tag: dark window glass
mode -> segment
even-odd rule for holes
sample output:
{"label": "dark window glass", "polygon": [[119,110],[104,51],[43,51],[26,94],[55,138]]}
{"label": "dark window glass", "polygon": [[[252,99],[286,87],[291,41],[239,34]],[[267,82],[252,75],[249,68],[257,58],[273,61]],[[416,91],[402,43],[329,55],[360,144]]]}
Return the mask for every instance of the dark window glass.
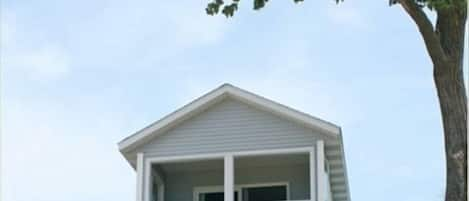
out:
{"label": "dark window glass", "polygon": [[[222,192],[216,192],[214,193],[204,193],[199,195],[199,201],[224,201],[224,193]],[[237,201],[238,199],[238,194],[236,191],[234,194],[234,201]]]}
{"label": "dark window glass", "polygon": [[287,197],[286,186],[272,186],[270,187],[257,187],[247,188],[243,189],[243,201],[276,201],[287,200]]}

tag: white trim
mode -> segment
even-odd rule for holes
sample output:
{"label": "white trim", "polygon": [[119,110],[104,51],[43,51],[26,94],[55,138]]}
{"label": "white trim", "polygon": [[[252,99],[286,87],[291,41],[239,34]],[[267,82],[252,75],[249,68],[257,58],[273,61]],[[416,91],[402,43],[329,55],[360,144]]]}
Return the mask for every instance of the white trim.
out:
{"label": "white trim", "polygon": [[[193,187],[193,192],[197,194],[197,195],[201,193],[212,193],[223,192],[224,188],[223,185],[215,185],[213,186],[197,186]],[[197,197],[194,193],[194,198]],[[195,200],[193,201],[197,201],[199,200]],[[238,190],[237,188],[236,190]]]}
{"label": "white trim", "polygon": [[158,187],[158,201],[164,201],[165,199],[165,186],[164,184],[160,184]]}
{"label": "white trim", "polygon": [[[260,183],[248,184],[244,184],[238,185],[239,189],[241,189],[241,193],[243,188],[247,188],[264,187],[282,186],[285,186],[286,188],[286,200],[290,200],[290,183],[288,182],[272,182],[268,183]],[[241,194],[242,196],[242,193]]]}
{"label": "white trim", "polygon": [[[288,187],[289,189],[289,182],[283,181],[285,182],[272,182],[258,183],[254,183],[244,184],[236,185],[237,187],[242,188],[262,187],[282,186],[287,186],[287,192],[289,192]],[[289,198],[289,196],[286,197]]]}
{"label": "white trim", "polygon": [[[234,192],[238,192],[238,200],[236,201],[242,201],[242,196],[243,198],[242,192],[243,188],[265,187],[280,186],[285,186],[286,188],[286,200],[290,201],[290,186],[289,182],[270,182],[266,183],[261,183],[243,184],[235,185],[234,188]],[[197,186],[193,188],[193,201],[200,201],[199,198],[199,194],[204,193],[216,193],[223,192],[224,186],[218,185],[216,186]],[[309,200],[304,200],[307,201],[311,201]]]}
{"label": "white trim", "polygon": [[150,181],[151,177],[150,173],[151,165],[155,163],[162,163],[188,161],[192,161],[212,159],[225,159],[226,156],[232,156],[233,158],[247,156],[277,155],[287,154],[302,153],[309,153],[315,147],[301,147],[297,148],[280,149],[260,150],[247,151],[233,152],[222,153],[204,154],[199,154],[178,156],[158,157],[151,157],[145,156],[145,174],[150,176],[146,176],[144,188],[144,201],[150,201],[151,195],[150,193],[151,185]]}
{"label": "white trim", "polygon": [[163,128],[167,126],[181,118],[195,111],[199,108],[203,106],[211,101],[224,94],[225,92],[224,90],[220,90],[223,86],[222,87],[212,91],[179,109],[145,128],[132,135],[118,143],[119,149],[121,150],[125,150],[142,139],[158,130]]}
{"label": "white trim", "polygon": [[233,86],[228,84],[227,90],[230,96],[239,99],[243,100],[249,104],[253,104],[266,110],[274,113],[288,118],[292,120],[310,127],[315,129],[319,129],[325,131],[327,135],[334,137],[338,137],[340,131],[339,127],[333,124],[294,109],[265,98],[255,94]]}
{"label": "white trim", "polygon": [[144,179],[145,183],[143,190],[144,188],[144,197],[143,195],[144,201],[151,201],[152,193],[151,194],[152,188],[152,174],[151,167],[152,163],[146,159],[145,160],[145,168],[144,173],[145,171],[145,175]]}
{"label": "white trim", "polygon": [[316,169],[317,169],[316,173],[317,177],[317,201],[325,201],[326,195],[326,188],[325,168],[325,160],[324,145],[324,141],[320,140],[318,140],[316,148],[317,148],[316,152],[317,156],[317,164]]}
{"label": "white trim", "polygon": [[233,200],[234,188],[234,159],[233,155],[226,155],[224,158],[224,201],[235,201]]}
{"label": "white trim", "polygon": [[144,165],[144,157],[143,153],[137,153],[137,180],[136,197],[136,201],[143,201],[143,193],[142,188],[143,190],[144,171],[143,173]]}
{"label": "white trim", "polygon": [[275,149],[257,150],[247,151],[231,152],[219,153],[199,154],[189,155],[173,156],[151,157],[146,156],[146,161],[153,163],[161,163],[186,161],[193,161],[211,159],[221,159],[228,155],[231,155],[235,157],[251,156],[274,155],[286,154],[301,153],[309,153],[312,147],[299,147],[297,148]]}
{"label": "white trim", "polygon": [[[199,194],[204,193],[217,193],[224,192],[224,187],[220,185],[221,186],[197,186],[193,188],[193,201],[200,201],[199,198]],[[238,193],[238,200],[236,201],[241,201],[241,191],[239,188],[235,188],[234,191]]]}
{"label": "white trim", "polygon": [[316,175],[316,152],[314,148],[310,150],[309,166],[310,168],[310,200],[313,201],[317,201],[316,192],[317,188]]}
{"label": "white trim", "polygon": [[350,189],[349,184],[347,170],[346,160],[345,155],[344,149],[343,140],[342,130],[340,128],[339,137],[339,141],[341,145],[340,150],[341,148],[341,153],[343,162],[342,167],[344,169],[344,173],[343,174],[345,178],[345,182],[344,182],[346,187],[347,195],[346,201],[351,201],[351,193],[349,189]]}
{"label": "white trim", "polygon": [[340,132],[340,128],[333,124],[312,116],[293,109],[275,102],[254,94],[228,84],[225,84],[206,94],[163,118],[156,122],[128,137],[118,143],[119,148],[123,153],[134,147],[138,146],[146,137],[156,136],[162,133],[166,129],[175,125],[208,106],[227,96],[234,98],[276,114],[283,116],[306,126],[324,131],[324,133],[333,137],[338,137]]}
{"label": "white trim", "polygon": [[[152,169],[152,173],[153,173],[155,178],[155,182],[154,182],[157,186],[157,201],[164,201],[165,197],[165,175],[163,174],[163,170],[155,167],[156,168]],[[152,188],[151,188],[152,190],[154,189]],[[152,194],[153,196],[153,193]]]}

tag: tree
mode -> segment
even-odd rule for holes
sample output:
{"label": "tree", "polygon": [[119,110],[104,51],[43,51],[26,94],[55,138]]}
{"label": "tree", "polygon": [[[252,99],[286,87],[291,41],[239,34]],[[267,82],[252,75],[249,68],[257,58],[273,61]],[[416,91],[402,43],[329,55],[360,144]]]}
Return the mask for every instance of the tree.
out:
{"label": "tree", "polygon": [[[390,0],[390,5],[399,4],[415,23],[422,37],[426,47],[426,50],[432,61],[433,65],[433,78],[437,91],[442,119],[444,132],[446,159],[446,186],[445,201],[467,201],[467,195],[467,106],[467,99],[463,75],[463,59],[466,18],[467,18],[467,0]],[[238,9],[239,0],[234,0],[230,3],[226,4],[221,0],[214,0],[208,4],[206,10],[207,14],[212,15],[218,14],[222,7],[221,13],[227,17],[232,17]],[[433,12],[436,12],[436,21],[435,25],[430,21],[423,9],[428,9]],[[259,10],[265,6],[268,0],[253,0],[255,10]],[[295,4],[303,0],[294,0]],[[343,0],[336,0],[337,3]]]}

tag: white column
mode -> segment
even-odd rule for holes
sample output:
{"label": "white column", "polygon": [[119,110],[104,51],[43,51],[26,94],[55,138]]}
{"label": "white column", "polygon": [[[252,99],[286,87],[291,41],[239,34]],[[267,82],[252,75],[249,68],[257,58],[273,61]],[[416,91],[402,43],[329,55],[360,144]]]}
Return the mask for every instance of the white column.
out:
{"label": "white column", "polygon": [[324,145],[324,141],[320,140],[318,140],[316,148],[318,149],[316,150],[317,156],[317,174],[316,172],[317,178],[317,201],[325,201],[326,197],[326,185],[325,170],[325,156]]}
{"label": "white column", "polygon": [[310,201],[317,201],[316,192],[317,183],[316,180],[316,152],[314,148],[312,148],[309,154],[310,156],[310,195]]}
{"label": "white column", "polygon": [[149,161],[145,161],[144,176],[143,175],[144,180],[143,195],[143,201],[151,201],[152,199],[153,180],[152,167],[152,163]]}
{"label": "white column", "polygon": [[144,161],[143,153],[138,153],[137,156],[137,180],[136,197],[136,201],[143,201],[143,184],[144,176],[143,178],[144,172]]}
{"label": "white column", "polygon": [[226,155],[224,158],[224,201],[234,201],[234,175],[234,157],[231,155]]}

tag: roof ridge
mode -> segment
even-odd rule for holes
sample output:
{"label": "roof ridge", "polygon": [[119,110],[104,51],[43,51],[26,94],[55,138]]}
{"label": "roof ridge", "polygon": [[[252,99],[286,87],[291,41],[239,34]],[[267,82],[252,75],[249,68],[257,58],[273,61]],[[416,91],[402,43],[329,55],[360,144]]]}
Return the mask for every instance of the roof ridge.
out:
{"label": "roof ridge", "polygon": [[145,127],[135,132],[131,135],[125,138],[118,143],[120,151],[124,152],[132,147],[137,146],[137,143],[143,139],[158,134],[153,134],[161,129],[165,129],[172,124],[177,124],[177,121],[184,121],[187,116],[192,115],[203,107],[208,106],[227,95],[239,100],[244,101],[248,104],[252,104],[261,108],[259,109],[265,109],[269,112],[289,118],[294,121],[307,125],[314,129],[319,129],[324,131],[328,134],[334,134],[336,137],[340,131],[340,127],[332,123],[298,110],[269,99],[246,90],[239,88],[229,83],[225,83],[177,109]]}

